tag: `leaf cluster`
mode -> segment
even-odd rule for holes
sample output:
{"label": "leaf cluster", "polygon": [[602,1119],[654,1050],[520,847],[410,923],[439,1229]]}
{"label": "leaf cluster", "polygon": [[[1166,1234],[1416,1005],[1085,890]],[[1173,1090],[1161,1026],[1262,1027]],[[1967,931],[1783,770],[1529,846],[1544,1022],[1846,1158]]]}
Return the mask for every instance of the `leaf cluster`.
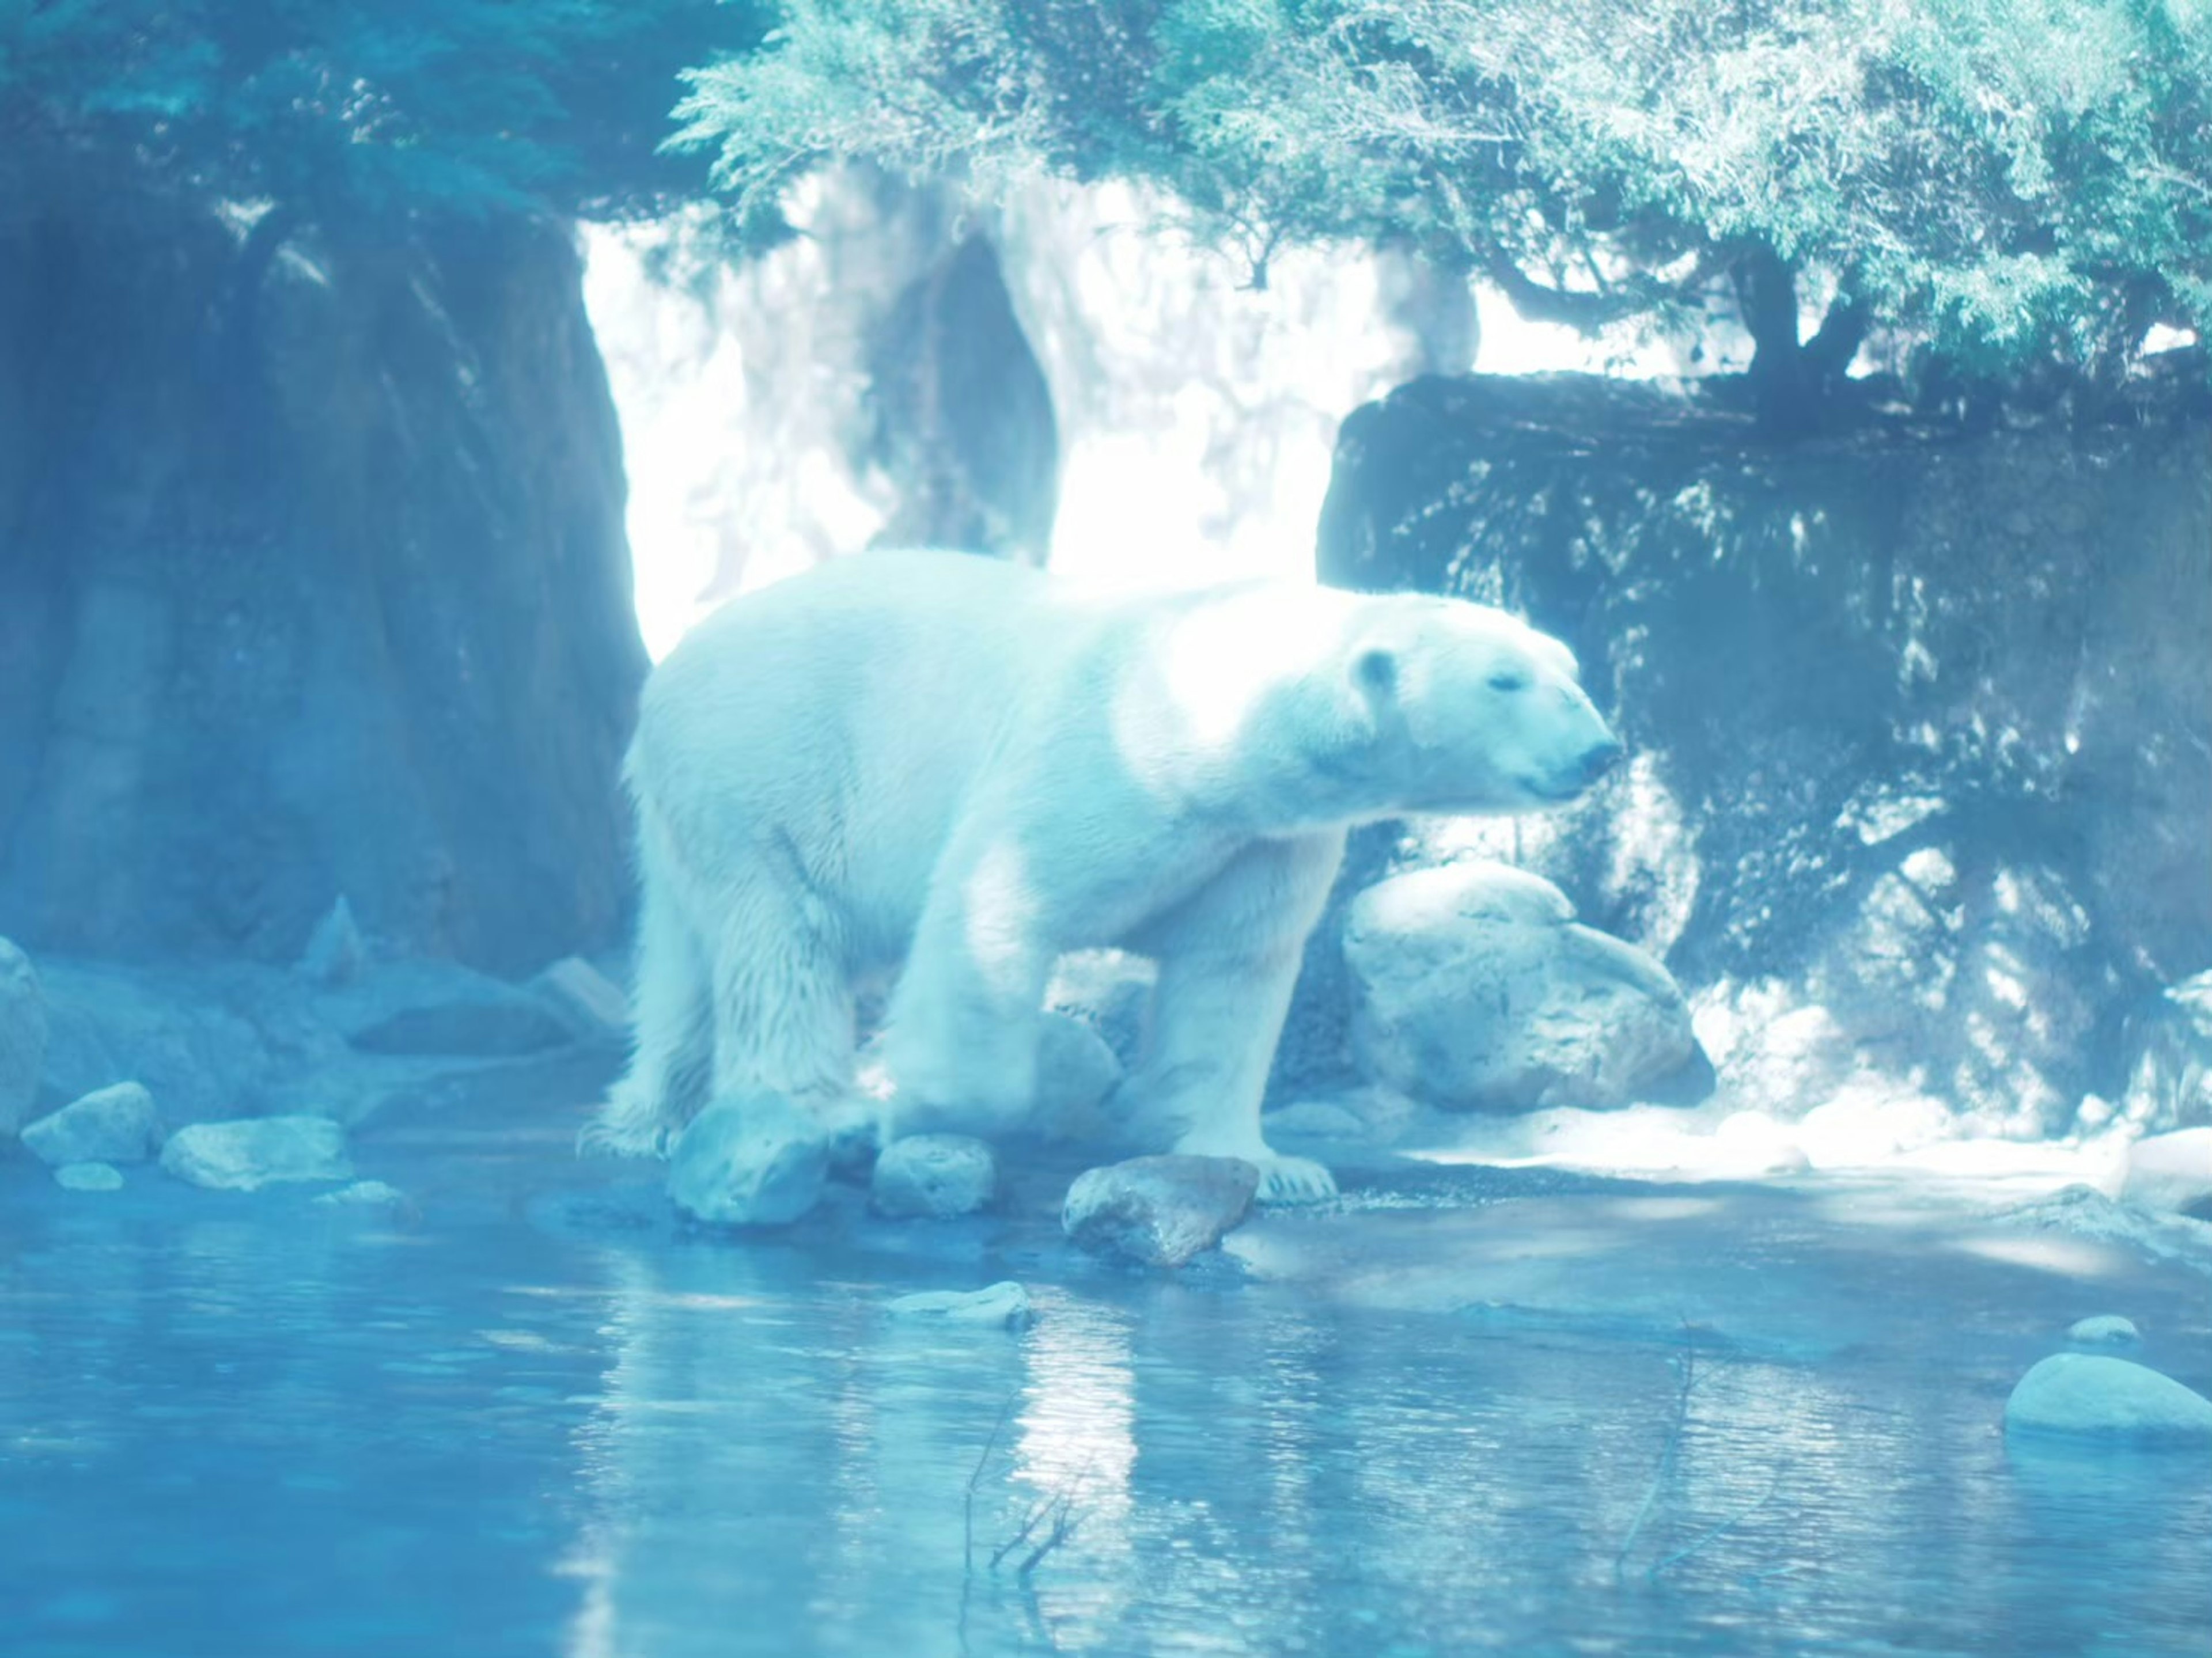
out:
{"label": "leaf cluster", "polygon": [[1143,179],[1168,187],[1218,236],[1247,246],[1262,277],[1267,252],[1283,242],[1343,235],[1411,243],[1490,273],[1527,312],[1593,326],[1618,316],[1659,316],[1750,259],[1821,278],[1863,319],[1925,335],[1954,359],[1986,371],[2053,359],[2101,369],[2124,363],[2152,323],[2212,324],[2212,0],[785,0],[763,48],[695,69],[677,147],[702,151],[747,225],[767,225],[786,185],[821,163],[862,159],[915,176],[958,177],[988,192],[1028,174]]}
{"label": "leaf cluster", "polygon": [[193,194],[269,202],[335,227],[427,211],[474,213],[497,208],[617,214],[702,184],[695,170],[658,151],[684,64],[757,39],[757,19],[744,7],[716,8],[710,0],[0,0],[0,200],[26,203],[129,178]]}

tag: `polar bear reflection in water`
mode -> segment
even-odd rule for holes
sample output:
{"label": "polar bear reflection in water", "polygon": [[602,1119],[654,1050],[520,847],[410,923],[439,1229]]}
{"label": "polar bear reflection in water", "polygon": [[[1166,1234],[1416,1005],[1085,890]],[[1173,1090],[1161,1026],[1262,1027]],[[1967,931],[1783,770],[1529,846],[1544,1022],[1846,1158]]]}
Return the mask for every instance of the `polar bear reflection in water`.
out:
{"label": "polar bear reflection in water", "polygon": [[608,1150],[659,1152],[710,1100],[777,1094],[824,1114],[854,1098],[857,998],[863,985],[894,975],[883,1035],[882,1139],[930,1130],[998,1137],[1024,1127],[1035,1109],[1042,1008],[1052,969],[1065,952],[1120,947],[1158,963],[1148,1042],[1110,1108],[1150,1148],[1244,1158],[1260,1166],[1263,1198],[1297,1202],[1334,1191],[1325,1168],[1271,1151],[1261,1133],[1261,1100],[1308,935],[1322,909],[1351,826],[1407,813],[1516,813],[1573,799],[1620,754],[1563,645],[1498,610],[1460,600],[1256,582],[1134,598],[1091,598],[1036,571],[962,553],[914,552],[854,556],[735,601],[691,632],[648,681],[625,774],[637,809],[641,896],[634,1061],[590,1133]]}

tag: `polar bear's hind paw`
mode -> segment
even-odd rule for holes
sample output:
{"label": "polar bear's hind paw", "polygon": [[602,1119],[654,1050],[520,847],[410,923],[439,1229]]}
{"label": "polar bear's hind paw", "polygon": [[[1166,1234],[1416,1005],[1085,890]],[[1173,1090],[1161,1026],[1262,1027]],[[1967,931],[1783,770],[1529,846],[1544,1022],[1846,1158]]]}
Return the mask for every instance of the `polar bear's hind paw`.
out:
{"label": "polar bear's hind paw", "polygon": [[1269,1152],[1255,1159],[1261,1173],[1255,1199],[1260,1203],[1275,1206],[1310,1205],[1328,1201],[1338,1194],[1338,1185],[1328,1168],[1310,1159]]}

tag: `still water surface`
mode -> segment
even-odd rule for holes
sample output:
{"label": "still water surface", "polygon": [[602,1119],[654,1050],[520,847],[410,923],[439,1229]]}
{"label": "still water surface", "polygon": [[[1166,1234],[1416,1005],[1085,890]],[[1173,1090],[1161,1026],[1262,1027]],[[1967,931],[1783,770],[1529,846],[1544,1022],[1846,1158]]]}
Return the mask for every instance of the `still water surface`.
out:
{"label": "still water surface", "polygon": [[[1765,1193],[1669,1209],[1573,1189],[1516,1195],[1510,1181],[1419,1197],[1371,1187],[1342,1214],[1267,1222],[1251,1254],[1281,1281],[1247,1281],[1228,1263],[1178,1282],[1117,1273],[1067,1254],[1042,1223],[894,1228],[836,1217],[795,1242],[745,1246],[674,1233],[648,1190],[562,1157],[563,1130],[529,1144],[418,1135],[362,1145],[361,1163],[415,1193],[422,1212],[403,1222],[313,1209],[301,1193],[230,1198],[184,1190],[145,1170],[115,1196],[61,1193],[21,1157],[0,1169],[0,1649],[24,1658],[541,1654],[588,1658],[1065,1652],[1224,1654],[2196,1654],[2212,1649],[2212,1473],[2201,1457],[2009,1455],[1997,1424],[2010,1382],[2083,1312],[2127,1311],[2147,1327],[2160,1365],[2203,1388],[2212,1376],[2212,1313],[2203,1278],[2107,1263],[2091,1282],[1823,1223],[1811,1204]],[[1012,1277],[1031,1284],[1041,1317],[1021,1333],[916,1324],[884,1315],[890,1295]],[[1545,1266],[1578,1216],[1585,1248]]]}

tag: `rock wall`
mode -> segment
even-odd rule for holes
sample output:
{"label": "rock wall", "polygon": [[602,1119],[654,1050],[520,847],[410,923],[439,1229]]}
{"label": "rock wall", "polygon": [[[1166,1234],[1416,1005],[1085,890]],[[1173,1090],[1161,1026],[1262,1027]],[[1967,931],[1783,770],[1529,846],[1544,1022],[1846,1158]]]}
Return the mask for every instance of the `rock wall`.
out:
{"label": "rock wall", "polygon": [[566,233],[511,222],[423,229],[415,240],[359,247],[144,199],[0,222],[0,931],[48,951],[139,957],[210,953],[289,959],[342,893],[368,932],[390,946],[518,974],[621,932],[629,882],[616,771],[645,662],[630,610],[619,434],[580,299],[579,260]]}
{"label": "rock wall", "polygon": [[[1562,884],[1592,924],[1653,949],[1691,993],[1711,1059],[1770,1110],[1799,1111],[1869,1076],[1935,1098],[1973,1127],[2027,1137],[2097,1127],[2118,1110],[2158,1127],[2179,1108],[2142,1077],[2177,1013],[2163,993],[2212,962],[2212,422],[2176,398],[2149,398],[2129,424],[1956,434],[1873,416],[1849,434],[1775,447],[1723,406],[1680,389],[1559,378],[1419,380],[1346,420],[1318,543],[1321,578],[1351,588],[1442,590],[1504,604],[1568,641],[1635,758],[1588,804],[1560,819],[1370,834],[1357,853],[1362,872],[1475,851],[1512,855]],[[1341,970],[1328,934],[1317,939],[1289,1066],[1324,1066],[1340,1032]]]}

